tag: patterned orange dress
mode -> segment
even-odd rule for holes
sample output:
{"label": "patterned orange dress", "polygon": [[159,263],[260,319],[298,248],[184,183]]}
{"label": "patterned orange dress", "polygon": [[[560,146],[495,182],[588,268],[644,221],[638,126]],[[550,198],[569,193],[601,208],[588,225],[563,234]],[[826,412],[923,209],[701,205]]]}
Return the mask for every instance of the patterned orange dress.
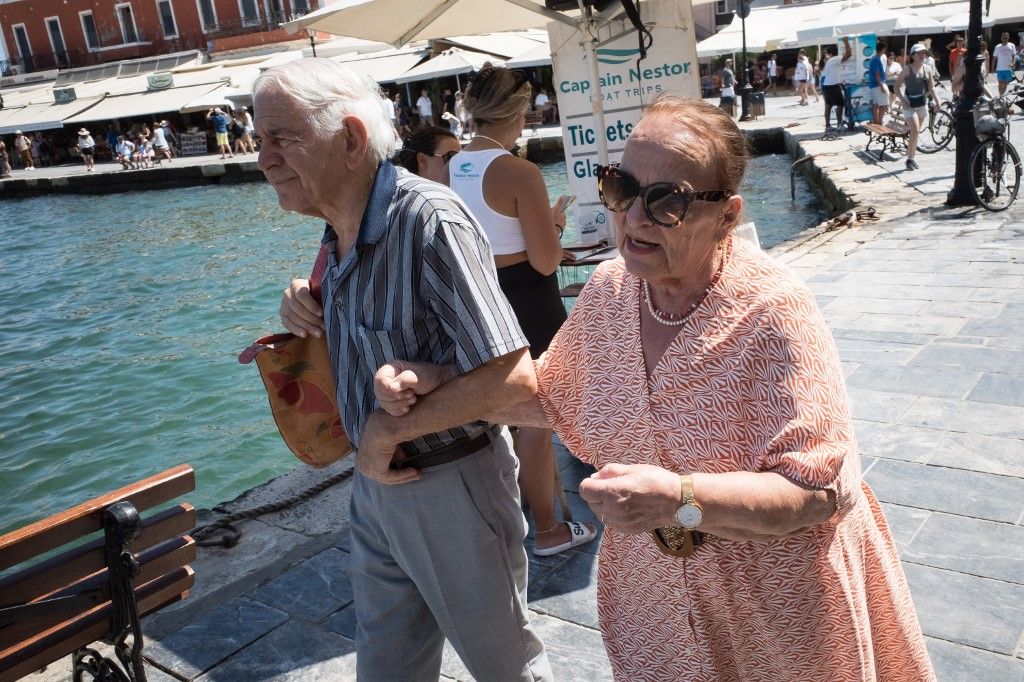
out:
{"label": "patterned orange dress", "polygon": [[598,607],[602,634],[617,680],[768,681],[804,680],[913,682],[935,679],[897,552],[877,500],[862,479],[839,356],[812,294],[796,277],[747,242],[739,239],[716,287],[686,322],[648,379],[640,343],[640,280],[626,271],[621,258],[601,265],[585,288],[569,318],[537,365],[542,404],[558,436],[577,457],[598,467],[608,463],[654,464],[676,472],[772,471],[808,485],[835,490],[838,510],[829,521],[795,536],[766,544],[711,538],[686,560],[660,554],[649,534],[629,535],[606,529],[599,560]]}

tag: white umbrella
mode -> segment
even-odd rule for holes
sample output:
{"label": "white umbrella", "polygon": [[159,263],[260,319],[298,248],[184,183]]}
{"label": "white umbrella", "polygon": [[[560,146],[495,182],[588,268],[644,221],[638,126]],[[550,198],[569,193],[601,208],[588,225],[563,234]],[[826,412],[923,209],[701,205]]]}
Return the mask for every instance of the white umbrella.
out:
{"label": "white umbrella", "polygon": [[552,58],[550,44],[544,43],[526,52],[516,56],[506,61],[506,67],[511,68],[527,68],[541,66],[548,66],[552,64]]}
{"label": "white umbrella", "polygon": [[542,27],[552,20],[577,23],[560,13],[546,9],[544,3],[532,0],[404,0],[340,0],[283,25],[289,32],[294,33],[309,27],[323,32],[389,43],[398,47],[415,40],[441,39],[451,36],[468,35]]}
{"label": "white umbrella", "polygon": [[947,30],[940,21],[906,12],[896,11],[873,5],[853,7],[814,21],[806,22],[797,29],[796,37],[799,44],[812,44],[818,42],[831,42],[840,36],[870,33],[881,35],[907,35],[913,33],[941,33]]}
{"label": "white umbrella", "polygon": [[[969,23],[969,13],[965,12],[961,12],[946,19],[942,22],[946,31],[950,32],[967,30]],[[990,18],[982,16],[981,28],[990,28],[995,22]]]}
{"label": "white umbrella", "polygon": [[494,66],[501,66],[505,63],[492,55],[462,50],[457,48],[451,48],[436,57],[414,67],[395,79],[396,84],[407,83],[451,76],[455,76],[457,80],[457,89],[461,89],[461,84],[458,80],[458,75],[476,72],[482,69],[485,63],[489,62]]}

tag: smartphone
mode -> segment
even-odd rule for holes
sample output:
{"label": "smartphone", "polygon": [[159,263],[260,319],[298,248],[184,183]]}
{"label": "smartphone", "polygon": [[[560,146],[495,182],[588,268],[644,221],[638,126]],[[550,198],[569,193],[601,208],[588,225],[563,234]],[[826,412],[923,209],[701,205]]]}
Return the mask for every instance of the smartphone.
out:
{"label": "smartphone", "polygon": [[569,195],[563,204],[561,208],[563,212],[567,210],[577,199],[577,195]]}

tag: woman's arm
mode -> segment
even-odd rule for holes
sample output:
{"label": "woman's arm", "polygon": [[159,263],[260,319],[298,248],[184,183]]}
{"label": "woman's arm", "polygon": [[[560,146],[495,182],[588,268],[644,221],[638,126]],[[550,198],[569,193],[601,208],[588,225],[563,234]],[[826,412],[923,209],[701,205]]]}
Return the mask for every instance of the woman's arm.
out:
{"label": "woman's arm", "polygon": [[[773,472],[729,472],[720,474],[696,473],[692,475],[695,500],[704,513],[698,529],[713,535],[739,541],[768,541],[793,535],[828,520],[837,508],[833,491],[812,488]],[[624,533],[644,533],[658,527],[679,526],[674,514],[681,504],[680,475],[657,466],[609,464],[579,484],[580,494],[607,525]]]}
{"label": "woman's arm", "polygon": [[522,226],[528,259],[532,267],[543,275],[549,275],[554,272],[561,260],[562,254],[560,239],[561,230],[565,225],[565,216],[560,210],[560,205],[550,206],[547,189],[541,172],[533,163],[519,159],[509,159],[508,164],[515,164],[510,174],[515,192],[516,214]]}

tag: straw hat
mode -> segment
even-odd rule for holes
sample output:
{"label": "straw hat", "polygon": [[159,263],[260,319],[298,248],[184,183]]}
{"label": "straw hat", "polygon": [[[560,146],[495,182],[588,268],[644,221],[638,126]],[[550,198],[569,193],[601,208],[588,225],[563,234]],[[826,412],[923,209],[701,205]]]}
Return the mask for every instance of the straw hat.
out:
{"label": "straw hat", "polygon": [[90,134],[88,130],[83,127],[78,131],[78,135],[82,136],[86,136]]}

